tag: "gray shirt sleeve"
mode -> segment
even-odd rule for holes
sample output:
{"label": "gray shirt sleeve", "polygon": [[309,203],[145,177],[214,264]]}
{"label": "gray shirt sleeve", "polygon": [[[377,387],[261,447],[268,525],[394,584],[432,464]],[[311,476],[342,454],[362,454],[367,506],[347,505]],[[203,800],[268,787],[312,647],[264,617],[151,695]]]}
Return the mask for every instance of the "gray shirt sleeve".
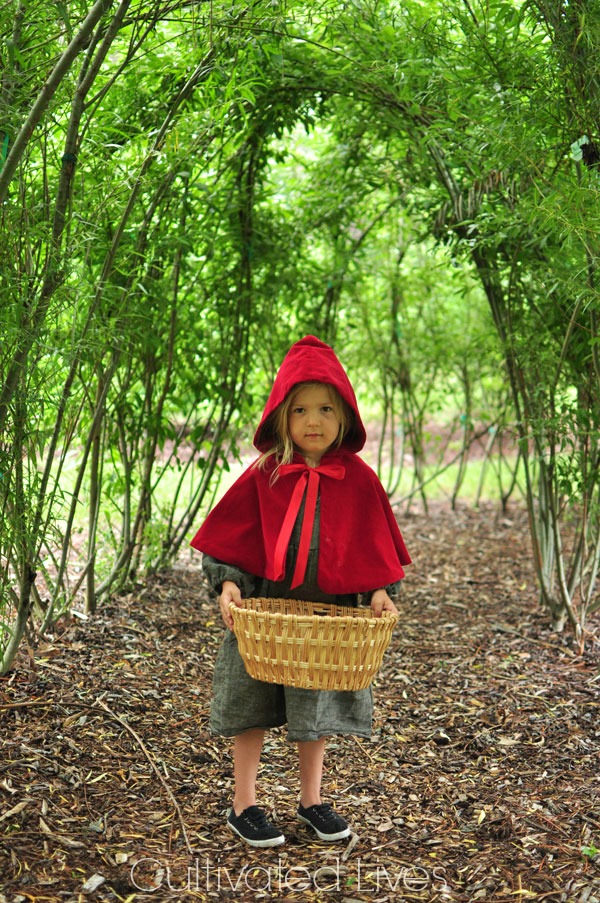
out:
{"label": "gray shirt sleeve", "polygon": [[225,580],[233,581],[240,589],[242,597],[248,598],[253,596],[255,584],[255,580],[254,576],[235,566],[225,563],[206,554],[203,554],[202,561],[202,566],[203,572],[210,585],[217,594],[221,593],[222,585]]}
{"label": "gray shirt sleeve", "polygon": [[[381,588],[386,590],[388,594],[393,601],[398,598],[401,590],[401,580],[394,583]],[[376,590],[371,591],[363,594],[362,599],[363,604],[370,604],[371,599],[373,594]]]}

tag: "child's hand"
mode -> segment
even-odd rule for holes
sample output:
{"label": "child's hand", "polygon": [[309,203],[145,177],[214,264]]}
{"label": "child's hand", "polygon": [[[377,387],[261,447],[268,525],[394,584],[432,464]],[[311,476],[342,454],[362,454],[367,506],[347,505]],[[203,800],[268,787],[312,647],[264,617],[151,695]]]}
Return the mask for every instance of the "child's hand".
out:
{"label": "child's hand", "polygon": [[376,617],[381,617],[383,611],[388,611],[399,615],[399,611],[385,589],[378,589],[373,593],[370,605],[372,613]]}
{"label": "child's hand", "polygon": [[242,607],[242,601],[241,592],[239,588],[233,581],[223,581],[221,594],[219,597],[219,602],[222,618],[227,628],[233,630],[233,618],[229,610],[230,602]]}

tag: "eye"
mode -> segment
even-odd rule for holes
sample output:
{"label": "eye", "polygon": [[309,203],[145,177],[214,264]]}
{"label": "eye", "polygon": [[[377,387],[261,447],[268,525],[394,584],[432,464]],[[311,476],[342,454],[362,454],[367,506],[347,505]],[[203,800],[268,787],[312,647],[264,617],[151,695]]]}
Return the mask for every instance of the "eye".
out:
{"label": "eye", "polygon": [[333,411],[333,407],[330,405],[324,405],[321,410],[325,413],[332,413]]}
{"label": "eye", "polygon": [[292,413],[295,414],[301,414],[304,412],[304,408],[297,406],[292,409]]}

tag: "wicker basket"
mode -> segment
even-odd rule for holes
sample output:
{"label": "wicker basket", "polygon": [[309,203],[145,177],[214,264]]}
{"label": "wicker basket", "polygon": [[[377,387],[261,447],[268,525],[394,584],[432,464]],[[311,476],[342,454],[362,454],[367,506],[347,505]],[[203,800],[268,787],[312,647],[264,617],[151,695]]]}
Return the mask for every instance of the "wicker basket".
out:
{"label": "wicker basket", "polygon": [[248,673],[255,679],[296,687],[327,690],[358,690],[368,687],[379,668],[399,616],[385,611],[380,619],[373,617],[370,610],[285,599],[252,598],[243,600],[244,607],[231,606],[238,647]]}

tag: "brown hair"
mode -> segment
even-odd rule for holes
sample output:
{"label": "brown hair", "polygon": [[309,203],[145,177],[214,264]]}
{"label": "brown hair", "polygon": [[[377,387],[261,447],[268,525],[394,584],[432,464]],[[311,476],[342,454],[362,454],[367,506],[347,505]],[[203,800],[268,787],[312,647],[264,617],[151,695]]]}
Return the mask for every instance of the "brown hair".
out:
{"label": "brown hair", "polygon": [[288,425],[289,412],[296,394],[306,388],[314,388],[325,385],[329,391],[331,398],[331,403],[340,422],[339,432],[334,444],[337,449],[342,445],[344,438],[354,423],[354,415],[350,407],[344,400],[333,384],[316,381],[306,381],[295,384],[286,397],[271,414],[263,426],[263,432],[272,438],[273,445],[257,460],[255,466],[264,469],[272,457],[276,465],[272,480],[277,479],[277,470],[279,466],[293,462],[294,448],[289,432]]}

